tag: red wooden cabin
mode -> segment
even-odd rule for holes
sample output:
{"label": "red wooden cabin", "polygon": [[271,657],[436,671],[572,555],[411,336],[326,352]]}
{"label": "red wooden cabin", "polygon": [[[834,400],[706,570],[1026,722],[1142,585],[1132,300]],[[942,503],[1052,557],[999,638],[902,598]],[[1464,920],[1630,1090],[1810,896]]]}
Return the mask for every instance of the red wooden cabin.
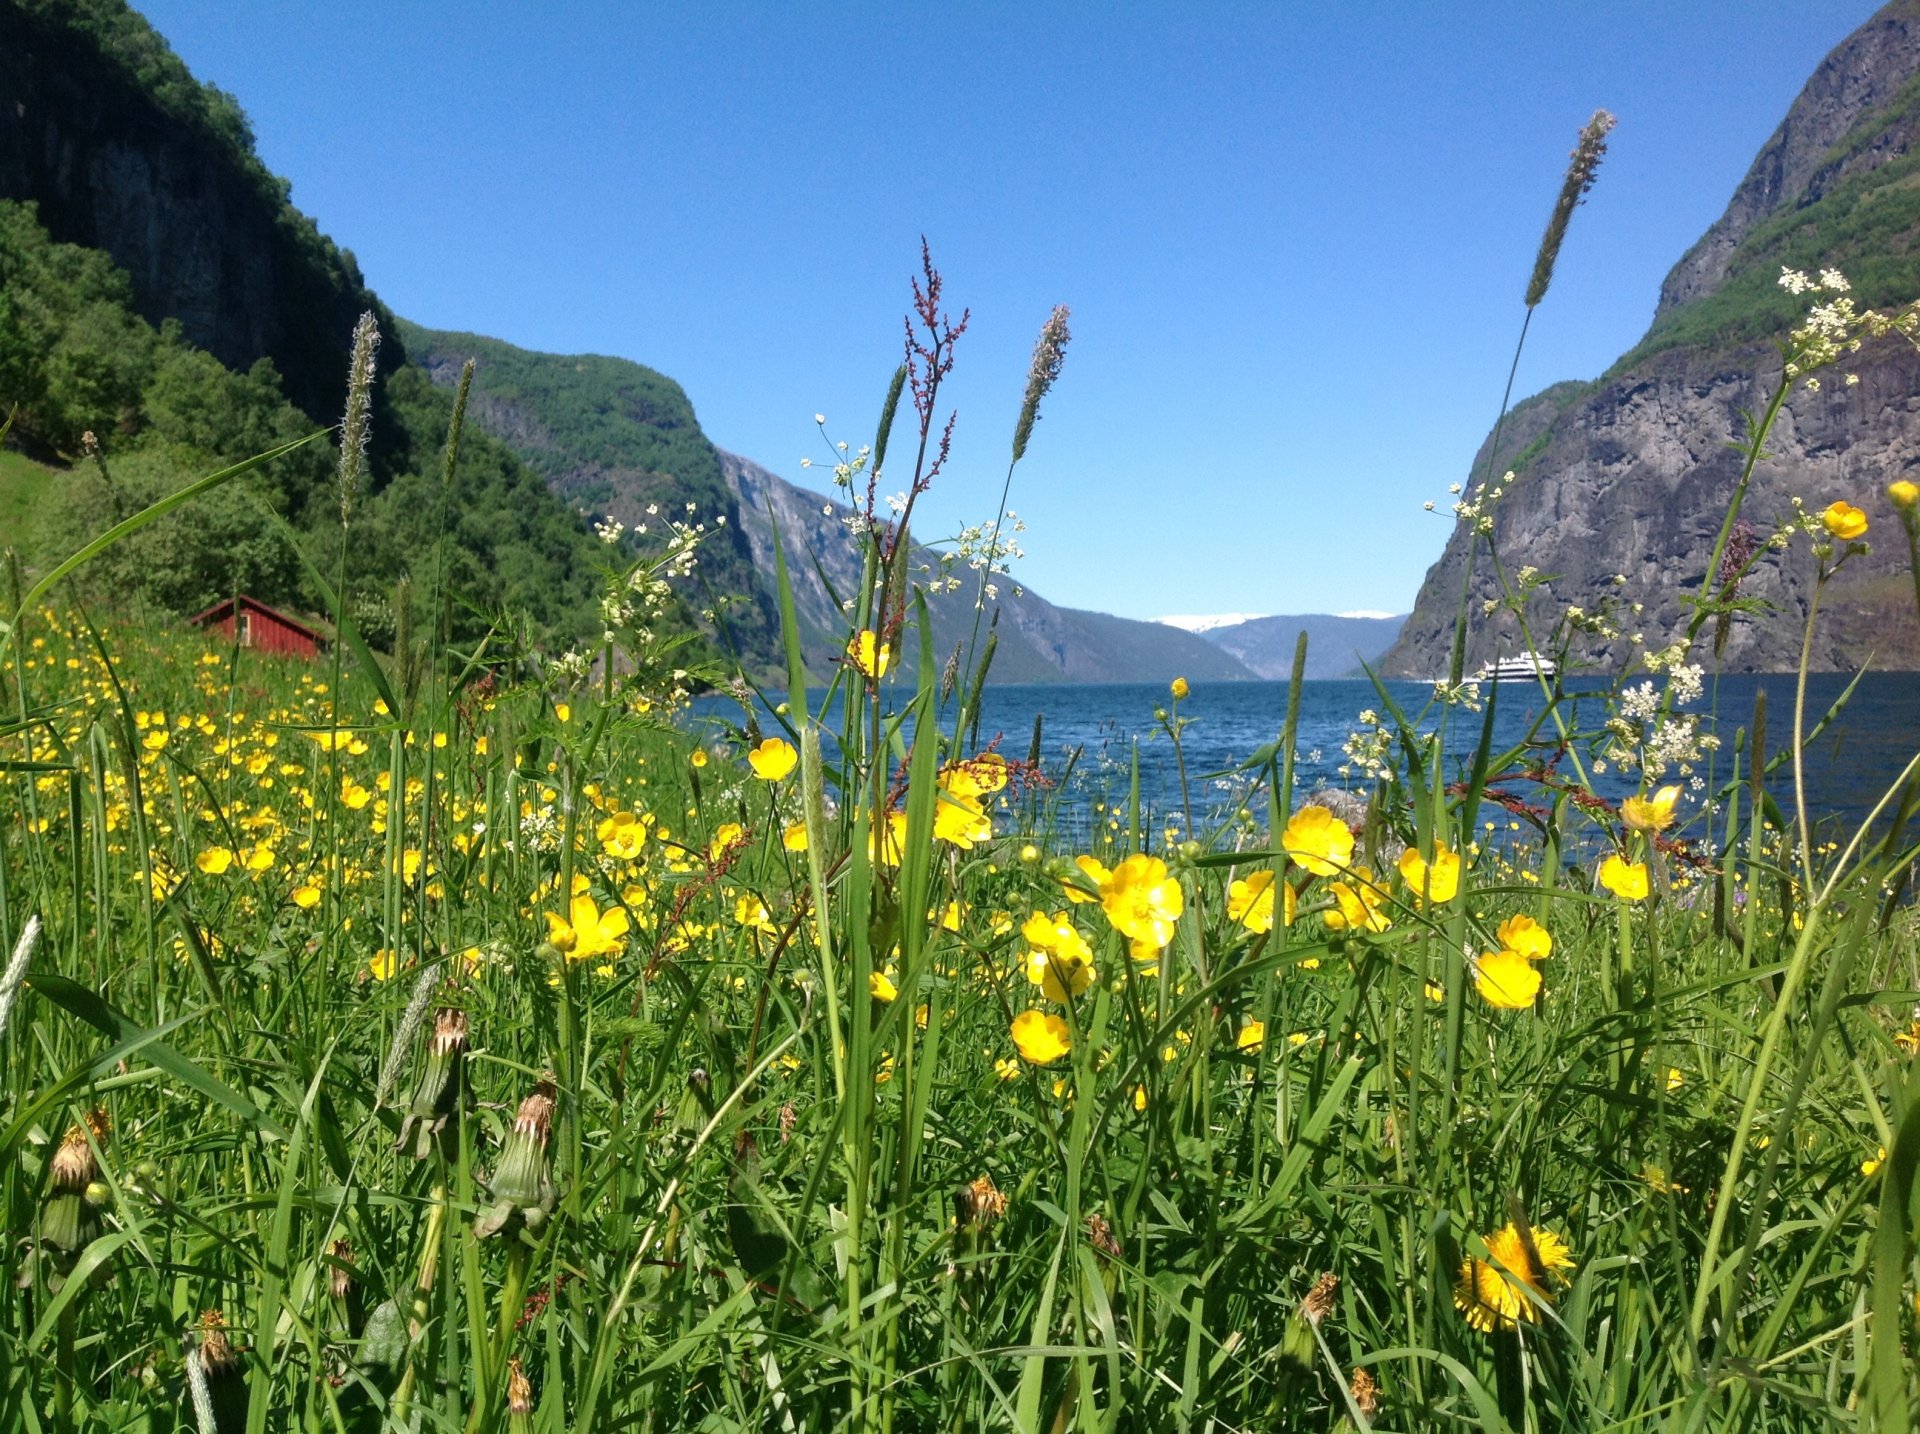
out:
{"label": "red wooden cabin", "polygon": [[220,601],[190,619],[193,624],[217,632],[228,640],[269,653],[311,659],[318,654],[323,641],[321,634],[309,626],[246,595]]}

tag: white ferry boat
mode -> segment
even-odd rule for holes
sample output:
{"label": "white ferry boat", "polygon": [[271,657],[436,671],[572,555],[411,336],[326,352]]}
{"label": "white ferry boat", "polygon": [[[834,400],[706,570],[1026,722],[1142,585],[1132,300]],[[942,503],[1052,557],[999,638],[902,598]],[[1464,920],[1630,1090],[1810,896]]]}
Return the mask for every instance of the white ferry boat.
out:
{"label": "white ferry boat", "polygon": [[1484,664],[1468,679],[1481,684],[1492,683],[1551,680],[1555,677],[1557,670],[1555,662],[1550,658],[1529,654],[1503,658]]}

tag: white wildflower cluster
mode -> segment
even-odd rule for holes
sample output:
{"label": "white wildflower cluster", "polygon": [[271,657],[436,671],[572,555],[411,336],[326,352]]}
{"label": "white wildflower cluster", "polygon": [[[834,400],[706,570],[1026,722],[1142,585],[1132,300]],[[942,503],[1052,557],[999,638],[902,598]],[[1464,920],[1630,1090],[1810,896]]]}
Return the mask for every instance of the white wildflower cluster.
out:
{"label": "white wildflower cluster", "polygon": [[1447,706],[1459,706],[1470,712],[1481,711],[1481,696],[1479,682],[1468,678],[1455,686],[1442,681],[1434,683],[1434,697]]}
{"label": "white wildflower cluster", "polygon": [[[668,518],[665,551],[639,561],[622,574],[615,575],[603,593],[599,607],[604,640],[611,644],[630,631],[643,645],[654,641],[654,624],[665,614],[673,599],[672,583],[691,577],[697,566],[697,549],[709,530],[706,523],[693,521],[696,505],[687,503],[687,519]],[[649,506],[648,514],[658,516],[658,504]],[[647,524],[636,530],[645,534]]]}
{"label": "white wildflower cluster", "polygon": [[1388,771],[1387,759],[1391,752],[1392,736],[1383,726],[1377,713],[1370,708],[1360,713],[1357,719],[1359,728],[1349,733],[1341,747],[1348,760],[1336,769],[1343,779],[1351,779],[1357,775],[1373,781],[1384,778]]}
{"label": "white wildflower cluster", "polygon": [[551,659],[548,664],[548,677],[563,685],[584,678],[591,669],[592,659],[585,651],[575,648],[556,658]]}
{"label": "white wildflower cluster", "polygon": [[[1451,505],[1453,512],[1460,521],[1470,523],[1480,534],[1491,534],[1493,530],[1492,509],[1516,480],[1516,472],[1509,470],[1472,501],[1460,500]],[[1459,492],[1459,485],[1451,485],[1450,491]]]}
{"label": "white wildflower cluster", "polygon": [[[1850,294],[1850,284],[1841,272],[1825,267],[1813,275],[1783,266],[1777,281],[1782,289],[1795,296],[1810,295],[1817,299],[1801,324],[1790,331],[1784,370],[1787,379],[1803,379],[1807,390],[1818,393],[1821,384],[1816,371],[1860,350],[1864,340],[1898,332],[1912,340],[1920,329],[1920,308],[1911,305],[1893,316],[1873,310],[1858,311]],[[1858,374],[1846,374],[1844,381],[1847,386],[1857,385]]]}
{"label": "white wildflower cluster", "polygon": [[1590,611],[1581,605],[1569,604],[1565,611],[1563,620],[1569,629],[1606,641],[1616,640],[1622,633],[1614,614],[1614,601],[1609,598],[1603,600],[1596,610]]}
{"label": "white wildflower cluster", "polygon": [[[559,849],[561,838],[561,827],[554,808],[551,804],[544,804],[537,807],[527,804],[523,806],[519,827],[519,842],[536,851],[553,852]],[[520,849],[515,842],[510,841],[505,845],[510,852]]]}
{"label": "white wildflower cluster", "polygon": [[997,523],[991,521],[965,527],[952,540],[952,546],[938,553],[937,569],[922,569],[929,577],[928,589],[931,594],[956,592],[968,585],[962,570],[981,576],[979,590],[983,601],[998,598],[999,586],[991,579],[1008,575],[1011,563],[1026,556],[1018,536],[1026,531],[1025,522],[1010,508]]}
{"label": "white wildflower cluster", "polygon": [[594,523],[594,532],[603,544],[611,546],[619,542],[625,530],[621,522],[610,518]]}

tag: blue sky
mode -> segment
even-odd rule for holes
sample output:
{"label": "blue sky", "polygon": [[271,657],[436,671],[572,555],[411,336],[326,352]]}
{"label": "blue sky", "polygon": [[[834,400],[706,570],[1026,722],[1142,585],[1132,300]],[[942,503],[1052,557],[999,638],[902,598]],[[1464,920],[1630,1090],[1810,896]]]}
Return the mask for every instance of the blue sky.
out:
{"label": "blue sky", "polygon": [[135,0],[197,74],[240,97],[264,158],[400,315],[548,351],[621,354],[682,382],[712,440],[810,486],[824,486],[816,412],[851,446],[870,441],[925,234],[954,304],[974,314],[946,394],[959,413],[952,465],[923,504],[922,539],[992,516],[1033,339],[1052,304],[1070,304],[1074,339],[1010,499],[1029,526],[1016,576],[1058,603],[1139,617],[1203,612],[1404,611],[1445,539],[1445,500],[1495,416],[1535,248],[1577,130],[1597,105],[1619,115],[1612,148],[1535,320],[1515,393],[1599,372],[1645,330],[1663,274],[1714,218],[1815,65],[1876,8],[1866,0],[1689,0],[1688,4],[700,4]]}

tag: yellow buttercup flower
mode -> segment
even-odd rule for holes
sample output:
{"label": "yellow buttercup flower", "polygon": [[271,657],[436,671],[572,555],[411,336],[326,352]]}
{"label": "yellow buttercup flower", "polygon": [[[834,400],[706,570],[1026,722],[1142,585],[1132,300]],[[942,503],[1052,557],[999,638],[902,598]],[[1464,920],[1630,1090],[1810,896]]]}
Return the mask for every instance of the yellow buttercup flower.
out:
{"label": "yellow buttercup flower", "polygon": [[1555,1232],[1535,1225],[1530,1231],[1532,1248],[1512,1222],[1484,1238],[1491,1261],[1470,1257],[1462,1263],[1454,1292],[1455,1304],[1472,1327],[1482,1332],[1516,1329],[1520,1323],[1539,1323],[1541,1308],[1551,1303],[1547,1287],[1549,1279],[1574,1266],[1567,1243]]}
{"label": "yellow buttercup flower", "polygon": [[201,872],[211,875],[223,874],[233,865],[235,858],[231,850],[223,846],[213,846],[199,853],[195,859],[195,865]]}
{"label": "yellow buttercup flower", "polygon": [[887,1004],[897,999],[898,991],[894,982],[884,971],[874,970],[869,973],[869,994],[874,999]]}
{"label": "yellow buttercup flower", "polygon": [[399,970],[397,952],[391,949],[382,948],[373,955],[368,964],[368,970],[373,979],[384,982],[393,978]]}
{"label": "yellow buttercup flower", "polygon": [[1628,901],[1644,900],[1649,892],[1648,872],[1644,863],[1626,861],[1617,854],[1608,854],[1599,867],[1598,878],[1601,885],[1618,898]]}
{"label": "yellow buttercup flower", "polygon": [[1085,991],[1091,985],[1094,975],[1092,950],[1063,911],[1050,917],[1035,911],[1022,926],[1021,934],[1033,949],[1029,952],[1026,969],[1029,982],[1040,987],[1046,999],[1063,1003]]}
{"label": "yellow buttercup flower", "polygon": [[783,829],[782,844],[784,849],[790,852],[802,853],[807,850],[807,834],[804,821],[791,823]]}
{"label": "yellow buttercup flower", "polygon": [[1354,846],[1352,831],[1328,808],[1310,803],[1294,813],[1283,832],[1282,846],[1294,862],[1315,875],[1336,875],[1350,863]]}
{"label": "yellow buttercup flower", "polygon": [[1429,904],[1438,905],[1450,902],[1458,891],[1461,866],[1459,855],[1448,849],[1443,842],[1435,841],[1433,860],[1424,859],[1416,848],[1410,847],[1403,852],[1399,862],[1399,871],[1414,895]]}
{"label": "yellow buttercup flower", "polygon": [[548,924],[550,943],[570,960],[583,960],[604,955],[616,955],[623,949],[629,925],[627,913],[616,905],[601,913],[589,894],[582,893],[572,897],[567,919],[551,911],[543,913]]}
{"label": "yellow buttercup flower", "polygon": [[1184,897],[1179,883],[1168,876],[1165,863],[1158,858],[1137,854],[1129,856],[1113,869],[1102,886],[1101,899],[1105,911],[1114,928],[1131,939],[1136,959],[1149,959],[1170,943],[1176,922],[1184,910]]}
{"label": "yellow buttercup flower", "polygon": [[1324,920],[1330,930],[1381,932],[1391,927],[1391,919],[1385,909],[1385,898],[1372,871],[1365,866],[1352,871],[1353,880],[1336,882],[1329,888],[1337,907],[1325,913]]}
{"label": "yellow buttercup flower", "polygon": [[1092,891],[1070,876],[1061,876],[1061,884],[1069,901],[1075,904],[1089,903],[1100,900],[1099,891],[1111,877],[1111,871],[1090,854],[1074,858],[1074,866],[1085,876],[1092,887]]}
{"label": "yellow buttercup flower", "polygon": [[749,764],[757,777],[769,781],[777,781],[788,775],[796,765],[798,759],[796,749],[789,743],[779,737],[769,737],[747,753]]}
{"label": "yellow buttercup flower", "polygon": [[625,860],[630,860],[640,855],[646,838],[646,827],[643,820],[630,811],[618,811],[596,825],[596,834],[607,854]]}
{"label": "yellow buttercup flower", "polygon": [[1236,1038],[1236,1048],[1242,1051],[1257,1051],[1262,1046],[1264,1039],[1264,1023],[1258,1020],[1249,1020],[1241,1029]]}
{"label": "yellow buttercup flower", "polygon": [[1552,948],[1552,936],[1532,918],[1523,914],[1515,914],[1500,925],[1497,935],[1502,949],[1516,953],[1530,960],[1541,960],[1549,956]]}
{"label": "yellow buttercup flower", "polygon": [[939,784],[945,792],[962,799],[975,800],[1003,790],[1009,782],[1008,761],[997,753],[987,752],[970,759],[948,765],[939,773]]}
{"label": "yellow buttercup flower", "polygon": [[1631,796],[1621,803],[1622,822],[1631,829],[1648,832],[1664,831],[1673,825],[1676,806],[1683,790],[1677,784],[1658,788],[1650,797]]}
{"label": "yellow buttercup flower", "polygon": [[689,755],[690,765],[697,769],[706,767],[708,761],[708,755],[703,747],[695,747]]}
{"label": "yellow buttercup flower", "polygon": [[1476,990],[1488,1004],[1501,1009],[1526,1009],[1531,1007],[1542,983],[1539,971],[1528,958],[1516,950],[1503,950],[1481,956],[1474,964]]}
{"label": "yellow buttercup flower", "polygon": [[1870,1177],[1877,1173],[1887,1156],[1887,1149],[1883,1146],[1879,1146],[1874,1156],[1862,1162],[1860,1166],[1860,1173],[1866,1177]]}
{"label": "yellow buttercup flower", "polygon": [[[1252,872],[1247,878],[1234,880],[1229,887],[1227,909],[1229,918],[1238,922],[1249,931],[1256,933],[1268,933],[1273,929],[1274,913],[1273,873],[1269,870]],[[1282,883],[1282,923],[1291,927],[1296,911],[1296,897],[1290,885]]]}
{"label": "yellow buttercup flower", "polygon": [[752,893],[742,893],[735,902],[734,917],[736,923],[747,928],[769,934],[777,933],[777,928],[764,901]]}
{"label": "yellow buttercup flower", "polygon": [[945,789],[937,793],[934,820],[934,837],[970,851],[975,843],[989,839],[992,835],[991,821],[976,798],[959,795]]}
{"label": "yellow buttercup flower", "polygon": [[308,911],[318,905],[322,895],[321,887],[309,882],[295,887],[291,894],[291,899],[298,908]]}
{"label": "yellow buttercup flower", "polygon": [[1033,1065],[1047,1065],[1067,1054],[1071,1048],[1071,1031],[1063,1018],[1030,1008],[1014,1018],[1010,1028],[1010,1035],[1021,1057]]}
{"label": "yellow buttercup flower", "polygon": [[1832,536],[1843,541],[1852,541],[1865,535],[1869,526],[1867,516],[1864,511],[1842,500],[1838,500],[1826,507],[1821,516],[1821,521]]}
{"label": "yellow buttercup flower", "polygon": [[1920,486],[1911,481],[1902,479],[1888,485],[1887,494],[1896,508],[1904,512],[1912,511],[1920,500]]}
{"label": "yellow buttercup flower", "polygon": [[1170,685],[1170,691],[1172,698],[1176,701],[1186,700],[1190,693],[1190,687],[1188,681],[1183,677],[1176,677]]}
{"label": "yellow buttercup flower", "polygon": [[868,679],[876,681],[884,675],[890,663],[891,653],[890,645],[882,642],[871,629],[862,629],[851,638],[846,651],[847,660]]}

